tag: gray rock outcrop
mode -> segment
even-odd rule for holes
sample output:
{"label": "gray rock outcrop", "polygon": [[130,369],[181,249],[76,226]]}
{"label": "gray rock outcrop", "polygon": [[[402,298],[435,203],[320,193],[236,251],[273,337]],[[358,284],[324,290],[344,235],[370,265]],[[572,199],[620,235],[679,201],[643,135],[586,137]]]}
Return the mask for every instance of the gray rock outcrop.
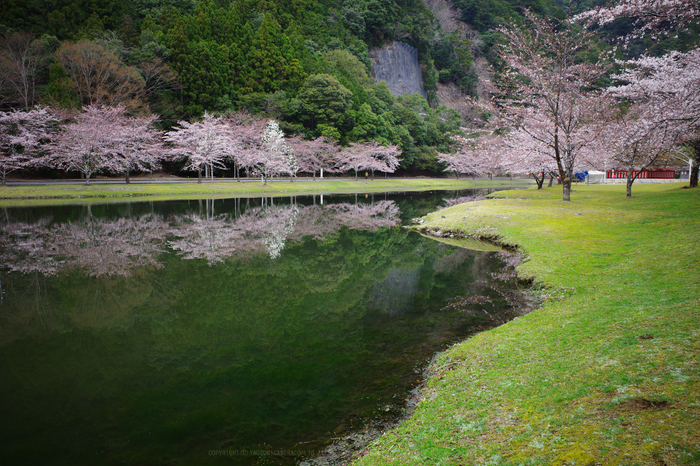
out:
{"label": "gray rock outcrop", "polygon": [[370,51],[369,57],[371,61],[373,70],[372,74],[376,82],[385,81],[393,95],[410,95],[416,93],[427,99],[426,92],[424,88],[417,50],[405,43],[394,41],[379,49],[374,49]]}

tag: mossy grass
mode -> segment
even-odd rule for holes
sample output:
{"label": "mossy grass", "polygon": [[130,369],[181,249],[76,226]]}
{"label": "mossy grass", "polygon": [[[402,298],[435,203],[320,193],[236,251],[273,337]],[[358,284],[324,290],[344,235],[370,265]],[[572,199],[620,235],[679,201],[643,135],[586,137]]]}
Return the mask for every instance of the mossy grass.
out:
{"label": "mossy grass", "polygon": [[521,277],[532,278],[543,306],[525,316],[451,347],[437,358],[413,416],[385,435],[355,461],[361,465],[411,464],[588,465],[661,465],[700,464],[700,190],[682,189],[680,183],[635,185],[634,196],[626,199],[624,186],[575,186],[571,202],[561,202],[561,188],[499,192],[484,201],[454,206],[426,217],[420,228],[463,233],[475,237],[486,237],[517,245],[525,260],[517,271]]}
{"label": "mossy grass", "polygon": [[272,181],[264,185],[258,181],[238,182],[234,180],[197,183],[167,182],[120,184],[93,184],[89,186],[82,184],[51,184],[27,186],[0,186],[0,207],[57,204],[65,204],[66,200],[77,199],[83,202],[91,200],[101,202],[108,198],[110,202],[124,200],[132,201],[136,197],[146,197],[150,201],[154,200],[238,197],[257,196],[288,196],[316,194],[401,191],[414,191],[443,189],[447,190],[530,185],[530,180],[502,181],[481,181],[446,179],[394,179],[356,180],[344,178],[334,178],[323,180],[299,180],[292,183],[287,180]]}

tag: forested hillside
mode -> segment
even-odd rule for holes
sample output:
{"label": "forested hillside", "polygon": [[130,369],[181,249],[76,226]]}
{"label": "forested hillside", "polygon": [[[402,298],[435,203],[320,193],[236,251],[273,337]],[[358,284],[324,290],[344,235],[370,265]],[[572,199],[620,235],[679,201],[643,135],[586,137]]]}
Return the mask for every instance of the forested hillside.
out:
{"label": "forested hillside", "polygon": [[[560,19],[601,4],[602,0],[580,0],[564,6],[557,0],[455,0],[451,3],[471,32],[468,37],[463,31],[443,31],[435,15],[422,0],[298,0],[279,2],[268,0],[5,0],[0,7],[1,67],[0,80],[0,110],[29,109],[37,105],[73,109],[91,104],[126,107],[132,115],[156,114],[158,127],[167,130],[181,120],[198,120],[205,112],[223,114],[241,111],[278,121],[287,136],[300,135],[308,139],[324,137],[346,146],[354,142],[375,141],[400,147],[402,169],[440,173],[445,167],[436,154],[455,151],[454,135],[472,123],[437,101],[438,82],[457,90],[459,100],[475,95],[479,78],[474,67],[474,57],[486,57],[497,70],[500,64],[493,48],[500,36],[494,28],[512,21],[520,24],[525,7],[540,17]],[[417,96],[393,96],[385,84],[373,82],[368,51],[397,40],[417,49],[428,99]],[[691,29],[661,42],[643,37],[626,50],[628,55],[688,48],[697,31]],[[624,20],[599,28],[606,38],[627,33],[632,23]]]}

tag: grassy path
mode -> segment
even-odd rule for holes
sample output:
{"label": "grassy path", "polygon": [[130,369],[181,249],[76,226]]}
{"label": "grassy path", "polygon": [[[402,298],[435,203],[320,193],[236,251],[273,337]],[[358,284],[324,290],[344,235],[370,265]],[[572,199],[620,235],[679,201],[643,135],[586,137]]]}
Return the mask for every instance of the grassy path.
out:
{"label": "grassy path", "polygon": [[104,202],[105,197],[111,200],[130,200],[134,197],[148,196],[148,200],[161,200],[181,198],[241,197],[261,195],[272,196],[284,196],[313,194],[402,191],[413,191],[442,189],[449,190],[520,185],[524,187],[532,183],[528,180],[512,181],[477,181],[446,179],[382,179],[370,180],[330,179],[313,181],[274,181],[264,185],[258,182],[240,182],[230,181],[222,182],[184,183],[112,184],[95,184],[88,186],[81,184],[62,185],[52,184],[33,186],[0,186],[0,207],[33,205],[38,204],[64,204],[66,199],[79,199],[83,202],[92,199]]}
{"label": "grassy path", "polygon": [[506,242],[519,245],[525,259],[518,274],[535,278],[544,307],[497,329],[483,333],[447,350],[436,362],[422,400],[413,416],[378,441],[356,464],[365,465],[406,464],[497,465],[667,465],[700,464],[700,191],[683,189],[677,183],[660,185],[634,185],[635,198],[625,199],[623,186],[576,186],[570,203],[561,202],[561,189],[498,192],[495,199],[457,206],[429,215],[425,224],[431,229],[458,231],[478,235],[496,235]]}

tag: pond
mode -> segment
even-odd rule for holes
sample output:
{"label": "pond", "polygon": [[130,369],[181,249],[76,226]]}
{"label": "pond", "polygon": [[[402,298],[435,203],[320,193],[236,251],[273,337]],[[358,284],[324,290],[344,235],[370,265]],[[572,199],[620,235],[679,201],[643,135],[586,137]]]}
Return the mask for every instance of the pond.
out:
{"label": "pond", "polygon": [[476,332],[504,323],[519,313],[510,257],[504,253],[474,251],[436,242],[400,226],[441,206],[473,198],[478,192],[411,193],[120,203],[2,210],[0,230],[0,464],[292,464],[310,461],[330,444],[384,428],[402,416],[422,381],[422,370],[434,353]]}

